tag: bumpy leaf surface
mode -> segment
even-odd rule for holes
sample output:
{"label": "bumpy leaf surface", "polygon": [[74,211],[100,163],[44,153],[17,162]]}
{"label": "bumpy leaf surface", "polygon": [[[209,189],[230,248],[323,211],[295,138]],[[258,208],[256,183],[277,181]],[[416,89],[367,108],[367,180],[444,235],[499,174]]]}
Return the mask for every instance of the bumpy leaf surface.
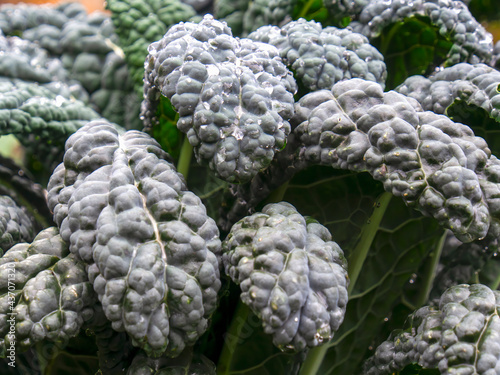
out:
{"label": "bumpy leaf surface", "polygon": [[475,136],[469,127],[452,121],[445,116],[423,111],[416,101],[393,91],[384,94],[379,84],[356,79],[335,84],[331,92],[323,90],[306,95],[297,103],[294,121],[299,124],[294,132],[302,144],[296,154],[300,160],[310,164],[330,165],[335,168],[369,172],[375,179],[382,181],[386,190],[403,199],[407,204],[436,219],[447,228],[451,229],[461,241],[468,242],[485,237],[490,229],[494,235],[500,229],[497,214],[497,192],[500,187],[496,176],[500,163],[491,153],[483,139]]}
{"label": "bumpy leaf surface", "polygon": [[185,346],[193,344],[207,327],[209,317],[216,307],[218,290],[220,286],[217,255],[220,251],[219,231],[213,220],[206,215],[206,210],[199,198],[187,190],[184,179],[168,160],[168,156],[150,136],[134,130],[120,135],[114,126],[105,121],[94,121],[82,128],[67,140],[64,161],[55,171],[49,182],[49,205],[54,212],[55,222],[60,226],[62,238],[69,242],[70,251],[89,264],[89,276],[102,304],[106,317],[112,321],[114,329],[128,332],[135,345],[143,348],[151,355],[157,356],[166,353],[170,356],[177,356]]}
{"label": "bumpy leaf surface", "polygon": [[144,62],[148,53],[148,47],[151,43],[161,39],[169,27],[179,22],[187,20],[195,15],[195,11],[189,4],[184,4],[179,0],[162,0],[158,1],[136,0],[111,0],[106,2],[106,6],[112,13],[111,17],[117,33],[135,84],[139,92],[142,93],[143,80],[144,76]]}
{"label": "bumpy leaf surface", "polygon": [[45,340],[58,343],[62,348],[72,336],[76,336],[84,323],[94,316],[94,308],[97,298],[89,281],[85,269],[85,264],[69,253],[67,244],[62,240],[56,228],[52,227],[39,233],[31,244],[23,243],[15,245],[0,258],[0,357],[6,357],[6,351],[13,347],[25,350],[39,341]]}
{"label": "bumpy leaf surface", "polygon": [[291,204],[283,203],[266,205],[262,211],[243,219],[234,225],[223,244],[223,260],[226,273],[242,288],[241,298],[262,321],[264,332],[273,335],[273,343],[284,350],[293,350],[298,351],[328,342],[342,323],[347,303],[347,265],[341,249],[331,238],[329,231],[313,219],[301,216]]}
{"label": "bumpy leaf surface", "polygon": [[364,7],[370,3],[370,0],[338,0],[334,1],[324,1],[324,5],[329,11],[330,15],[339,20],[345,17],[355,18],[362,11]]}
{"label": "bumpy leaf surface", "polygon": [[255,1],[241,0],[236,1],[222,0],[217,0],[214,7],[215,17],[226,22],[233,31],[235,35],[242,36],[246,36],[253,31],[262,26],[269,25],[282,25],[289,21],[294,7],[298,2],[295,0],[272,0],[268,1],[260,0]]}
{"label": "bumpy leaf surface", "polygon": [[80,3],[63,3],[57,6],[34,6],[30,4],[5,4],[0,7],[0,28],[6,34],[12,34],[22,32],[26,30],[34,28],[44,24],[53,26],[61,29],[70,19],[82,19],[86,17],[85,7]]}
{"label": "bumpy leaf surface", "polygon": [[439,369],[441,374],[496,374],[500,372],[500,320],[499,316],[500,302],[500,293],[480,284],[469,285],[461,284],[450,288],[441,296],[438,307],[424,307],[414,312],[410,317],[403,330],[394,331],[390,338],[378,347],[374,355],[365,364],[365,374],[369,375],[386,374],[391,374],[402,369],[409,364],[417,364],[427,369]]}
{"label": "bumpy leaf surface", "polygon": [[473,17],[465,4],[459,1],[449,0],[375,0],[369,2],[361,11],[356,18],[350,25],[354,31],[367,36],[370,40],[378,36],[386,26],[400,22],[404,22],[405,18],[417,16],[429,17],[431,23],[437,27],[441,35],[451,38],[453,45],[448,53],[446,64],[451,65],[461,62],[479,63],[491,61],[493,47],[491,34]]}
{"label": "bumpy leaf surface", "polygon": [[497,88],[500,83],[500,72],[493,68],[484,64],[475,64],[461,63],[453,66],[439,70],[428,77],[420,76],[414,76],[410,77],[402,84],[395,89],[397,91],[403,94],[414,98],[421,104],[423,109],[431,111],[440,114],[446,114],[449,107],[457,100],[463,101],[469,105],[473,105],[484,109],[491,117],[500,122],[500,95]]}
{"label": "bumpy leaf surface", "polygon": [[296,78],[310,91],[321,89],[330,89],[335,82],[356,77],[377,82],[383,86],[387,73],[383,57],[377,49],[369,44],[368,40],[365,36],[353,32],[349,29],[340,29],[333,27],[327,27],[323,29],[320,23],[313,21],[307,21],[303,18],[290,22],[281,28],[274,26],[264,26],[251,33],[248,38],[258,41],[268,43],[277,47],[283,60],[291,70],[295,72]]}
{"label": "bumpy leaf surface", "polygon": [[0,78],[0,135],[10,134],[14,135],[29,146],[30,136],[35,137],[38,143],[46,146],[51,145],[61,148],[68,136],[92,119],[100,117],[96,112],[82,102],[61,95],[57,95],[51,90],[35,83],[14,79]]}
{"label": "bumpy leaf surface", "polygon": [[288,120],[293,113],[293,95],[296,85],[292,75],[280,60],[278,50],[271,45],[233,37],[227,25],[208,15],[199,24],[185,23],[173,26],[161,40],[151,45],[147,61],[144,92],[145,96],[142,111],[147,129],[156,125],[156,113],[160,95],[169,98],[180,117],[176,127],[186,134],[199,162],[206,162],[222,180],[241,182],[246,181],[270,163],[275,153],[284,146],[286,137],[290,131]]}
{"label": "bumpy leaf surface", "polygon": [[101,12],[95,12],[88,15],[83,5],[79,3],[67,3],[56,6],[13,5],[9,4],[0,7],[0,29],[7,35],[21,35],[23,39],[36,43],[54,58],[60,59],[64,68],[72,79],[76,79],[84,88],[89,96],[89,102],[92,107],[111,121],[118,123],[127,128],[140,128],[141,125],[138,116],[140,109],[140,99],[134,91],[131,78],[121,51],[115,44],[118,39],[109,16]]}
{"label": "bumpy leaf surface", "polygon": [[0,255],[9,249],[14,245],[21,242],[28,242],[34,239],[34,226],[33,222],[23,208],[19,207],[13,199],[8,196],[0,195]]}
{"label": "bumpy leaf surface", "polygon": [[37,43],[32,42],[16,37],[4,37],[0,29],[0,63],[0,75],[4,77],[37,82],[56,93],[68,97],[71,95],[80,100],[85,102],[89,100],[87,91],[82,87],[78,81],[70,79],[68,71],[65,69],[61,60],[50,56],[48,52],[44,49],[39,47]]}

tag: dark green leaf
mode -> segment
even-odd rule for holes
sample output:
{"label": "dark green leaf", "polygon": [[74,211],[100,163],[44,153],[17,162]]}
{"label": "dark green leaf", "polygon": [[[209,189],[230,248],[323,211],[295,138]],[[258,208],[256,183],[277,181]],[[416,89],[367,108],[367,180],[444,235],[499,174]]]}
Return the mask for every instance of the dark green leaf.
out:
{"label": "dark green leaf", "polygon": [[[284,198],[306,213],[310,212],[332,232],[334,240],[340,244],[345,252],[351,268],[353,253],[364,233],[368,230],[376,232],[372,242],[367,244],[370,250],[351,293],[344,322],[332,340],[319,373],[324,374],[356,374],[360,369],[360,362],[369,355],[369,348],[373,340],[383,328],[385,318],[389,318],[395,305],[401,301],[405,287],[419,268],[429,252],[437,245],[442,230],[434,220],[422,216],[417,212],[405,206],[401,200],[393,197],[387,207],[377,207],[378,197],[383,191],[381,184],[373,180],[365,173],[355,174],[315,167],[307,169],[294,177],[290,183]],[[379,227],[370,229],[374,209],[385,209],[385,213]]]}
{"label": "dark green leaf", "polygon": [[450,37],[447,38],[440,35],[436,27],[432,25],[427,17],[412,17],[400,22],[390,25],[383,29],[379,37],[372,40],[372,44],[379,49],[384,56],[387,67],[388,74],[386,82],[386,88],[391,89],[403,82],[409,76],[419,74],[426,75],[430,73],[437,67],[446,61],[447,55],[453,43]]}
{"label": "dark green leaf", "polygon": [[156,115],[158,120],[148,132],[160,143],[161,147],[175,159],[179,157],[183,136],[176,126],[179,116],[171,104],[170,100],[168,98],[161,96],[159,102]]}

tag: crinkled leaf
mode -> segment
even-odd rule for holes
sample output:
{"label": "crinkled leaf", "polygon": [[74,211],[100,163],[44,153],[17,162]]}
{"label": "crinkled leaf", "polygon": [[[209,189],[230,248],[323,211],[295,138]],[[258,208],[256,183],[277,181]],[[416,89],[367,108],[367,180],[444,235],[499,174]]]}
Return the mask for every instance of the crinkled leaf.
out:
{"label": "crinkled leaf", "polygon": [[212,219],[208,217],[201,200],[187,189],[183,178],[169,161],[169,157],[152,138],[143,132],[131,131],[121,134],[110,124],[104,121],[94,121],[82,128],[67,141],[64,162],[55,171],[49,182],[49,205],[54,212],[54,219],[61,229],[61,236],[70,243],[70,251],[89,264],[89,276],[102,304],[106,317],[112,321],[114,330],[127,332],[135,345],[145,349],[148,354],[156,356],[166,353],[174,358],[187,346],[192,345],[207,328],[208,319],[217,306],[217,292],[220,286],[217,255],[220,251],[219,231]]}
{"label": "crinkled leaf", "polygon": [[362,11],[364,7],[370,3],[370,0],[337,0],[335,1],[324,1],[324,6],[328,9],[330,17],[334,18],[337,22],[341,22],[344,19],[349,18],[355,18]]}
{"label": "crinkled leaf", "polygon": [[466,5],[459,1],[447,0],[407,0],[395,1],[375,0],[366,5],[350,25],[355,31],[365,35],[383,53],[388,69],[387,87],[392,88],[401,83],[406,77],[416,74],[428,74],[436,67],[441,65],[450,66],[460,62],[478,63],[483,62],[487,63],[491,60],[493,48],[492,37],[485,29],[470,13]]}
{"label": "crinkled leaf", "polygon": [[68,98],[71,95],[80,100],[88,102],[88,94],[78,81],[71,79],[61,60],[50,56],[48,52],[44,49],[39,47],[37,43],[15,37],[4,37],[0,31],[0,65],[0,75],[7,78],[37,82],[55,93]]}
{"label": "crinkled leaf", "polygon": [[323,29],[319,22],[308,21],[302,18],[298,20],[290,22],[280,28],[275,26],[264,26],[251,33],[248,38],[273,45],[278,48],[281,57],[286,64],[294,73],[296,79],[303,85],[307,92],[323,89],[330,89],[335,82],[356,77],[377,82],[384,86],[387,73],[383,57],[376,48],[370,45],[367,38],[361,34],[355,33],[348,29],[340,29],[333,27],[327,27]]}
{"label": "crinkled leaf", "polygon": [[98,114],[83,103],[54,93],[50,90],[37,84],[14,79],[1,79],[0,84],[0,134],[13,134],[22,141],[32,134],[45,144],[63,145],[67,137],[90,120],[98,118]]}
{"label": "crinkled leaf", "polygon": [[428,110],[440,114],[445,114],[453,120],[470,126],[476,135],[484,138],[487,142],[489,147],[495,155],[500,155],[500,139],[499,135],[500,129],[500,96],[497,88],[500,83],[500,72],[495,69],[484,64],[475,64],[461,63],[450,67],[438,70],[428,77],[418,76],[409,77],[395,90],[401,93],[414,98],[421,104],[424,110]]}
{"label": "crinkled leaf", "polygon": [[273,0],[269,1],[259,0],[255,1],[241,0],[236,1],[224,0],[215,0],[214,13],[216,18],[226,22],[232,30],[234,34],[241,37],[246,36],[261,26],[270,25],[282,25],[291,20],[292,13],[298,2],[297,0]]}
{"label": "crinkled leaf", "polygon": [[481,284],[468,285],[462,284],[450,288],[441,296],[438,307],[426,306],[419,309],[410,316],[403,329],[394,331],[387,341],[383,342],[376,350],[374,355],[365,364],[365,373],[369,375],[384,374],[391,374],[395,371],[399,371],[410,364],[416,364],[428,369],[439,369],[441,374],[453,374],[458,372],[475,373],[497,373],[500,367],[500,355],[498,348],[500,333],[500,319],[498,313],[500,306],[500,292],[492,290]]}
{"label": "crinkled leaf", "polygon": [[106,4],[107,9],[111,11],[111,17],[117,33],[127,61],[136,90],[142,94],[144,73],[144,62],[148,53],[148,48],[149,44],[161,39],[170,26],[182,21],[186,21],[195,15],[195,11],[190,5],[186,4],[179,0],[162,0],[158,1],[140,0],[108,0]]}
{"label": "crinkled leaf", "polygon": [[[59,234],[57,228],[52,227],[39,233],[31,244],[23,243],[15,245],[0,258],[0,304],[2,317],[0,327],[0,355],[4,358],[9,347],[13,345],[20,350],[25,350],[36,343],[44,340],[57,343],[62,348],[70,338],[77,335],[84,322],[92,318],[96,301],[96,296],[88,279],[84,264],[68,251],[68,247]],[[11,323],[15,328],[13,336],[10,331]]]}
{"label": "crinkled leaf", "polygon": [[290,130],[288,120],[293,113],[293,95],[296,85],[293,77],[281,61],[277,49],[273,46],[245,39],[234,38],[226,24],[218,21],[207,15],[199,24],[181,23],[171,28],[161,40],[151,45],[146,64],[145,87],[142,114],[148,129],[158,126],[157,109],[160,95],[167,97],[179,114],[178,129],[186,134],[199,162],[208,164],[218,177],[228,181],[240,182],[249,180],[260,170],[267,167],[276,153],[285,145],[286,137]]}
{"label": "crinkled leaf", "polygon": [[[353,284],[344,321],[331,342],[326,344],[326,353],[323,364],[317,372],[323,374],[355,374],[359,369],[360,363],[368,354],[373,338],[379,334],[383,327],[385,318],[391,315],[392,309],[400,301],[407,284],[427,256],[437,244],[442,230],[434,220],[423,217],[417,212],[405,206],[401,200],[394,198],[388,201],[380,198],[383,191],[382,185],[364,173],[353,174],[320,167],[307,169],[297,174],[289,183],[284,198],[295,205],[306,214],[311,214],[334,234],[334,240],[340,244],[348,260],[350,277]],[[367,251],[367,258],[354,269],[355,264],[361,262],[357,258],[362,251]]]}
{"label": "crinkled leaf", "polygon": [[378,84],[357,79],[337,83],[330,92],[323,90],[306,95],[297,104],[294,122],[299,124],[294,132],[302,144],[296,154],[300,163],[327,165],[337,168],[358,171],[368,171],[375,179],[383,182],[385,190],[403,199],[406,204],[436,218],[440,224],[452,230],[461,241],[466,242],[484,238],[490,229],[496,237],[498,223],[496,216],[496,190],[500,188],[495,175],[500,165],[497,158],[492,155],[483,138],[475,137],[470,127],[453,122],[446,117],[425,111],[412,99],[392,91],[384,93]]}
{"label": "crinkled leaf", "polygon": [[80,19],[86,17],[86,10],[82,3],[65,3],[55,6],[34,6],[31,4],[5,4],[0,7],[0,29],[7,35],[24,32],[26,30],[34,28],[41,25],[49,25],[61,29],[71,18]]}
{"label": "crinkled leaf", "polygon": [[142,125],[139,118],[140,104],[140,99],[135,91],[122,52],[116,45],[118,38],[115,32],[109,15],[102,12],[87,14],[84,6],[79,3],[67,3],[58,5],[15,5],[7,4],[0,7],[0,29],[7,35],[17,34],[24,39],[36,43],[40,47],[48,52],[50,57],[60,60],[65,72],[72,81],[77,80],[86,91],[90,106],[110,120],[130,129],[139,129]]}
{"label": "crinkled leaf", "polygon": [[[440,114],[445,114],[450,110],[450,106],[456,105],[457,101],[462,101],[469,105],[479,107],[486,111],[491,118],[500,122],[500,96],[498,90],[498,86],[500,83],[500,72],[493,68],[484,64],[477,64],[461,63],[453,66],[437,70],[428,77],[420,76],[413,76],[408,78],[394,90],[416,99],[421,105],[424,110],[428,110]],[[467,120],[467,114],[460,116]],[[462,114],[456,113],[457,117]]]}
{"label": "crinkled leaf", "polygon": [[347,302],[347,265],[341,248],[331,240],[331,234],[327,229],[312,218],[303,218],[290,203],[282,202],[267,205],[259,212],[245,218],[235,224],[223,243],[223,254],[222,258],[226,272],[242,289],[241,300],[260,318],[265,332],[273,336],[273,343],[283,350],[301,351],[308,347],[315,347],[329,341],[342,322]]}

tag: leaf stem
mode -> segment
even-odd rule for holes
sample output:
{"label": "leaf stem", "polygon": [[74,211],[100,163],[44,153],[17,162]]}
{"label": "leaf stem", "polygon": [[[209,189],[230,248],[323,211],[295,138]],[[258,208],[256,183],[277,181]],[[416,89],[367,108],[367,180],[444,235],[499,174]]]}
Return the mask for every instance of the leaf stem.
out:
{"label": "leaf stem", "polygon": [[177,166],[177,171],[182,174],[185,178],[187,181],[188,177],[191,159],[192,157],[193,149],[189,141],[187,136],[185,136],[184,139],[181,149],[179,158]]}
{"label": "leaf stem", "polygon": [[[348,266],[348,273],[350,280],[350,284],[348,290],[351,293],[363,266],[374,238],[386,211],[392,198],[392,194],[385,192],[376,200],[374,210],[366,225],[362,229],[359,241],[353,250],[349,259]],[[329,348],[328,344],[311,349],[308,354],[301,368],[300,375],[314,375],[319,374],[319,370],[325,356]]]}
{"label": "leaf stem", "polygon": [[224,335],[224,344],[217,365],[217,375],[229,375],[230,373],[232,358],[237,345],[239,345],[241,340],[240,335],[247,321],[250,311],[249,307],[245,305],[239,298],[237,306],[230,325],[227,331]]}
{"label": "leaf stem", "polygon": [[385,192],[377,199],[374,210],[366,225],[362,229],[359,241],[354,248],[351,253],[348,260],[348,274],[350,279],[350,283],[348,289],[349,295],[353,290],[369,251],[371,245],[386,211],[392,198],[392,194]]}
{"label": "leaf stem", "polygon": [[298,18],[306,18],[306,16],[308,12],[314,1],[315,0],[310,0],[306,2],[306,3],[302,8],[301,12],[299,14]]}
{"label": "leaf stem", "polygon": [[388,34],[386,35],[381,34],[381,42],[379,50],[385,57],[386,55],[392,40],[394,37],[399,31],[404,24],[404,22],[398,22],[390,29]]}
{"label": "leaf stem", "polygon": [[500,272],[497,277],[490,285],[490,289],[495,290],[497,290],[499,288],[500,284]]}
{"label": "leaf stem", "polygon": [[415,302],[416,307],[418,308],[424,305],[428,301],[429,295],[431,291],[439,262],[448,232],[449,231],[445,230],[439,240],[436,247],[431,251],[427,260],[425,269],[426,269],[425,273],[423,277],[423,283],[420,289],[420,292],[416,301]]}
{"label": "leaf stem", "polygon": [[321,365],[329,347],[328,343],[324,345],[310,349],[307,355],[306,359],[302,365],[300,370],[299,375],[315,375],[319,373],[318,371]]}

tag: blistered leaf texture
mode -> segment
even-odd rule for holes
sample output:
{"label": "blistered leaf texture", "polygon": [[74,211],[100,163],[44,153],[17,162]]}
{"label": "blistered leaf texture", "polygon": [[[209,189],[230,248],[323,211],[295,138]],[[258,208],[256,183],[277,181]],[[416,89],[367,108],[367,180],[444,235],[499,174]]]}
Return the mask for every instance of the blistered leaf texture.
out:
{"label": "blistered leaf texture", "polygon": [[334,1],[323,0],[323,4],[328,10],[331,16],[337,19],[341,19],[345,17],[355,18],[363,9],[366,6],[370,3],[370,0],[332,0]]}
{"label": "blistered leaf texture", "polygon": [[199,162],[208,164],[218,177],[227,181],[242,182],[247,181],[260,170],[268,166],[274,156],[285,144],[286,137],[290,131],[288,120],[293,114],[293,94],[297,88],[292,75],[281,61],[278,50],[273,46],[248,39],[235,39],[227,25],[208,15],[199,24],[183,23],[173,26],[161,40],[151,45],[146,63],[144,99],[142,110],[146,128],[158,127],[156,116],[160,95],[168,97],[179,115],[177,128],[186,134]]}
{"label": "blistered leaf texture", "polygon": [[422,106],[424,110],[428,110],[440,114],[446,114],[447,109],[457,100],[463,101],[469,105],[473,105],[483,109],[493,118],[497,121],[500,121],[500,96],[497,88],[500,83],[500,72],[493,68],[484,64],[475,64],[461,63],[450,67],[439,69],[428,77],[420,76],[413,76],[408,78],[399,86],[395,90],[410,97],[415,98]]}
{"label": "blistered leaf texture", "polygon": [[29,81],[37,82],[57,94],[67,97],[71,95],[80,100],[88,102],[88,94],[78,81],[70,79],[68,72],[60,59],[51,57],[45,49],[39,47],[37,43],[12,36],[8,37],[3,36],[0,28],[0,56],[0,75],[4,77]]}
{"label": "blistered leaf texture", "polygon": [[111,17],[117,33],[119,37],[120,44],[125,54],[125,58],[127,62],[136,87],[141,94],[144,75],[144,62],[148,52],[148,48],[149,44],[162,38],[170,26],[182,21],[186,21],[196,14],[192,6],[185,4],[179,0],[169,0],[151,1],[143,0],[139,1],[135,0],[111,0],[106,2],[106,8],[112,12]]}
{"label": "blistered leaf texture", "polygon": [[62,152],[65,140],[78,129],[89,121],[101,117],[98,113],[82,102],[63,95],[54,93],[50,88],[41,86],[34,82],[23,81],[18,79],[0,78],[0,135],[13,134],[30,150],[43,156],[43,161],[50,165],[55,160],[57,165],[62,159]]}
{"label": "blistered leaf texture", "polygon": [[290,203],[283,202],[265,206],[262,211],[246,217],[234,225],[223,243],[223,261],[226,273],[242,288],[241,299],[262,321],[264,331],[273,336],[273,343],[283,350],[299,351],[309,347],[315,347],[330,340],[343,321],[347,300],[347,290],[348,282],[346,261],[340,248],[332,239],[329,231],[311,218],[303,218]]}
{"label": "blistered leaf texture", "polygon": [[321,89],[331,89],[334,83],[355,77],[377,82],[384,86],[387,71],[382,54],[374,47],[370,45],[368,39],[363,35],[353,32],[349,29],[339,29],[335,27],[327,27],[323,29],[319,22],[307,21],[302,18],[298,20],[290,22],[280,28],[276,26],[264,26],[251,33],[248,38],[274,45],[280,51],[280,55],[289,68],[295,73],[295,77],[310,91]]}
{"label": "blistered leaf texture", "polygon": [[281,25],[291,20],[291,16],[293,9],[297,4],[297,0],[272,0],[268,1],[262,0],[253,1],[243,0],[234,1],[226,0],[216,0],[214,7],[214,14],[216,18],[225,21],[233,31],[235,35],[242,36],[246,36],[253,31],[262,26],[269,25]]}
{"label": "blistered leaf texture", "polygon": [[84,6],[80,3],[65,3],[54,7],[50,6],[37,7],[30,4],[4,4],[0,9],[0,27],[5,34],[10,34],[23,31],[37,27],[43,24],[53,26],[60,29],[70,19],[82,19],[86,17],[86,11]]}
{"label": "blistered leaf texture", "polygon": [[85,264],[69,253],[67,244],[62,240],[57,228],[51,227],[39,233],[31,243],[21,243],[14,246],[0,259],[0,357],[4,357],[11,346],[24,350],[43,340],[57,343],[63,347],[70,338],[76,336],[84,323],[92,318],[97,299],[85,270]]}
{"label": "blistered leaf texture", "polygon": [[25,40],[34,42],[52,58],[60,61],[65,72],[73,80],[77,80],[86,91],[90,105],[106,118],[127,128],[141,128],[139,117],[140,100],[133,88],[132,81],[121,50],[115,44],[118,40],[110,16],[102,12],[87,14],[85,8],[82,4],[76,2],[42,6],[22,4],[5,4],[0,7],[0,28],[5,35],[19,35]]}
{"label": "blistered leaf texture", "polygon": [[376,350],[374,355],[365,363],[365,374],[369,375],[386,374],[391,374],[402,369],[409,364],[417,364],[427,369],[439,369],[440,373],[446,375],[456,374],[485,375],[492,375],[500,373],[500,319],[498,314],[500,306],[500,292],[479,284],[470,285],[462,284],[450,288],[442,295],[437,307],[427,306],[419,309],[410,316],[402,330],[394,331],[389,339],[381,344]]}
{"label": "blistered leaf texture", "polygon": [[121,134],[108,122],[102,120],[91,122],[67,140],[64,161],[54,172],[48,184],[49,207],[53,210],[55,222],[60,226],[62,238],[69,243],[70,251],[88,264],[89,277],[98,295],[107,318],[112,321],[114,330],[127,332],[135,345],[145,349],[149,355],[158,356],[164,354],[175,357],[188,345],[192,345],[207,327],[209,317],[216,307],[217,295],[220,285],[217,255],[220,251],[219,231],[214,221],[207,216],[205,207],[197,196],[187,190],[183,176],[177,173],[168,156],[151,137],[140,131],[131,131]]}
{"label": "blistered leaf texture", "polygon": [[452,65],[460,62],[479,63],[487,63],[492,59],[493,45],[493,39],[491,35],[472,15],[465,4],[459,1],[449,0],[373,0],[364,6],[354,21],[349,24],[353,30],[367,36],[370,40],[378,36],[386,26],[399,22],[403,22],[406,18],[417,16],[428,17],[431,23],[437,27],[441,35],[449,38],[454,43],[449,52],[446,61],[446,65]]}
{"label": "blistered leaf texture", "polygon": [[308,164],[330,165],[335,168],[369,172],[375,179],[383,182],[385,190],[403,199],[407,204],[436,219],[442,225],[451,230],[463,243],[484,238],[489,230],[493,234],[498,233],[497,192],[499,188],[497,175],[500,165],[498,159],[492,155],[484,139],[475,136],[470,128],[462,124],[455,123],[445,116],[423,111],[415,100],[393,91],[384,93],[378,84],[358,79],[335,84],[331,91],[321,90],[304,96],[296,106],[296,115],[293,120],[298,124],[295,133],[301,143],[296,154],[299,161]]}
{"label": "blistered leaf texture", "polygon": [[14,200],[8,196],[4,195],[0,195],[0,256],[14,245],[18,243],[31,241],[34,237],[34,223],[26,211],[22,207],[18,206]]}

